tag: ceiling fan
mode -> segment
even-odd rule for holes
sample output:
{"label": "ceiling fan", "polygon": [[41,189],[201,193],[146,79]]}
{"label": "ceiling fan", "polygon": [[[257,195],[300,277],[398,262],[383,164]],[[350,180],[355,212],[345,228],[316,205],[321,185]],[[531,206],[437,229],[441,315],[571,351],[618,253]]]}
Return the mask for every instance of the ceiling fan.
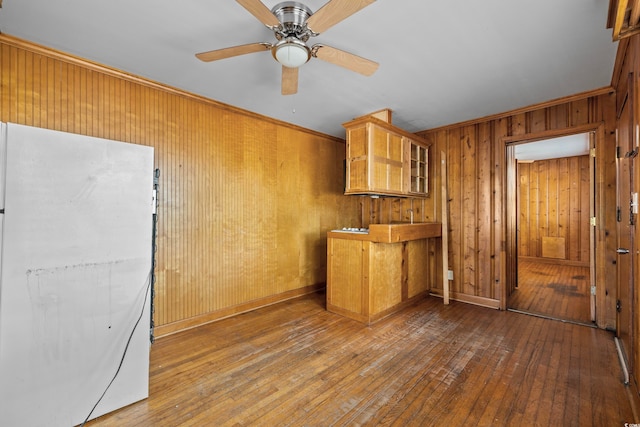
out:
{"label": "ceiling fan", "polygon": [[267,42],[259,42],[204,52],[196,54],[197,59],[207,62],[252,53],[270,50],[273,56],[282,66],[282,95],[297,94],[298,82],[298,68],[314,57],[367,76],[372,75],[378,68],[378,63],[330,46],[315,44],[309,48],[306,43],[309,38],[317,36],[336,24],[374,2],[376,0],[330,0],[314,13],[305,5],[299,2],[287,1],[277,4],[271,10],[259,0],[236,0],[242,6],[273,32],[277,40],[275,44]]}

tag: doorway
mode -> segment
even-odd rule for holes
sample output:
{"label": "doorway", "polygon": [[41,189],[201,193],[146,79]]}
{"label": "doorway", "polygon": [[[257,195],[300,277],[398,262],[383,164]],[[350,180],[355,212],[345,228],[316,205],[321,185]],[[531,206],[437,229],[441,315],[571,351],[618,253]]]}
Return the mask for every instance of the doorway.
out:
{"label": "doorway", "polygon": [[536,141],[523,141],[508,147],[514,168],[511,178],[515,181],[512,188],[516,196],[510,198],[513,204],[515,236],[514,246],[515,252],[515,283],[506,302],[509,310],[592,326],[595,319],[595,299],[591,291],[594,280],[594,228],[591,224],[594,210],[594,162],[590,151],[594,144],[594,132],[586,132]]}

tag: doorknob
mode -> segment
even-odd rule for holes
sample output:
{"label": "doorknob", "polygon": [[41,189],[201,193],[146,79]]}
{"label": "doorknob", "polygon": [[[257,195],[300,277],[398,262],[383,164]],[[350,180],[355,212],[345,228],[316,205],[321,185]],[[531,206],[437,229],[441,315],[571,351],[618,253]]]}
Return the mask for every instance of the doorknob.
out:
{"label": "doorknob", "polygon": [[619,248],[615,251],[619,254],[628,254],[629,252],[629,250],[624,248]]}

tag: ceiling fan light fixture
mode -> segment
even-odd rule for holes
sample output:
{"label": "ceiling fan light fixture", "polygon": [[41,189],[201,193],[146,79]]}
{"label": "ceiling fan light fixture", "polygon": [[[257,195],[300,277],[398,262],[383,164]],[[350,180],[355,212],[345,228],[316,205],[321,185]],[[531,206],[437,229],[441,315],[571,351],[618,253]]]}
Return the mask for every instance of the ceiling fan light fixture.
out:
{"label": "ceiling fan light fixture", "polygon": [[283,66],[291,68],[298,68],[307,62],[311,56],[311,51],[306,45],[306,44],[292,37],[288,37],[278,42],[273,48],[272,53],[275,59],[283,65]]}

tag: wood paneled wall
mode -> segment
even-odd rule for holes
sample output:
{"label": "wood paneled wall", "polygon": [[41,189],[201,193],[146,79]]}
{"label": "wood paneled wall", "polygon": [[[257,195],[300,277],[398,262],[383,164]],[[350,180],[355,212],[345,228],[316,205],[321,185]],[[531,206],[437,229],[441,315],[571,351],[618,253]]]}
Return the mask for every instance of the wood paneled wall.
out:
{"label": "wood paneled wall", "polygon": [[[631,120],[625,120],[627,127],[621,127],[616,130],[620,133],[627,132],[633,147],[638,141],[638,127],[640,123],[640,68],[640,35],[635,35],[620,41],[616,58],[612,80],[612,85],[616,88],[617,98],[617,106],[616,111],[620,111],[624,102],[629,104],[624,108],[632,114]],[[626,293],[632,301],[622,301],[622,307],[627,308],[631,306],[632,326],[627,328],[630,336],[631,348],[626,350],[630,353],[629,360],[632,379],[631,383],[636,394],[638,393],[640,378],[640,256],[637,250],[640,244],[640,228],[637,224],[637,214],[636,219],[635,232],[633,237],[635,249],[631,251],[634,277],[632,288]],[[640,157],[632,158],[633,164],[632,191],[637,192],[640,187]],[[628,283],[620,282],[620,286],[629,286]]]}
{"label": "wood paneled wall", "polygon": [[343,140],[303,129],[170,88],[4,35],[0,35],[0,120],[33,126],[153,146],[156,165],[160,169],[159,210],[155,323],[157,335],[162,335],[322,288],[326,278],[326,230],[359,222],[361,211],[359,199],[343,196],[345,147]]}
{"label": "wood paneled wall", "polygon": [[[455,277],[450,284],[453,298],[473,303],[506,308],[506,293],[513,284],[507,283],[515,269],[515,214],[511,220],[506,215],[515,209],[515,161],[511,166],[507,161],[506,148],[508,144],[596,130],[596,170],[597,240],[596,244],[597,324],[604,328],[615,328],[615,283],[609,279],[615,275],[615,95],[608,87],[603,89],[517,110],[512,112],[417,133],[432,144],[432,157],[434,166],[440,163],[440,151],[445,152],[448,169],[447,179],[449,227],[449,265]],[[441,180],[438,172],[431,174],[431,198],[426,201],[424,210],[427,217],[439,220],[441,208],[436,201],[440,199]],[[404,208],[393,208],[399,202],[381,198],[379,212],[396,211],[402,212]],[[438,277],[435,292],[442,281]]]}
{"label": "wood paneled wall", "polygon": [[562,251],[564,257],[556,259],[569,261],[572,265],[589,266],[590,256],[589,227],[590,175],[589,156],[580,156],[536,161],[532,163],[517,163],[518,223],[518,257],[549,258],[543,250],[543,239],[548,238],[552,240],[556,238],[564,240]]}

